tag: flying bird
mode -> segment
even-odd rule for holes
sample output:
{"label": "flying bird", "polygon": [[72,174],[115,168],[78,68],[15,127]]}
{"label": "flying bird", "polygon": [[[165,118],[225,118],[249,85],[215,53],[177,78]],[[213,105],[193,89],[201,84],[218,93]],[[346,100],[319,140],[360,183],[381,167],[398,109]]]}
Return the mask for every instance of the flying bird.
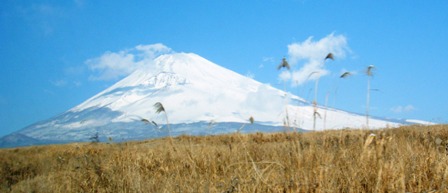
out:
{"label": "flying bird", "polygon": [[288,62],[287,63],[286,58],[283,58],[282,61],[282,63],[278,65],[277,70],[280,70],[282,68],[288,68],[286,69],[290,70],[290,66]]}
{"label": "flying bird", "polygon": [[345,78],[352,75],[350,72],[346,72],[344,73],[339,77],[341,78]]}
{"label": "flying bird", "polygon": [[325,60],[329,59],[334,60],[334,57],[332,53],[328,53],[326,57],[325,56]]}

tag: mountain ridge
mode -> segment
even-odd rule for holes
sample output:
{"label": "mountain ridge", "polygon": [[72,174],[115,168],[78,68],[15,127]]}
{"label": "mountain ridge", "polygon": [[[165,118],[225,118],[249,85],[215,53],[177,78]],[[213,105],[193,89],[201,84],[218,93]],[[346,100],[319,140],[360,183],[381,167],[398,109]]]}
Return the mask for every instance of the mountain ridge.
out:
{"label": "mountain ridge", "polygon": [[[118,82],[62,114],[41,122],[29,126],[15,133],[41,141],[85,141],[98,132],[105,138],[121,139],[125,140],[166,136],[169,133],[159,132],[160,128],[143,123],[142,118],[163,126],[166,122],[165,117],[158,114],[153,107],[154,103],[159,102],[163,104],[170,122],[173,126],[172,134],[203,134],[208,127],[205,123],[213,123],[222,130],[232,132],[239,130],[242,125],[248,123],[249,116],[255,119],[255,126],[250,131],[282,131],[283,125],[288,125],[292,128],[311,129],[314,109],[311,104],[303,99],[239,74],[209,61],[194,53],[173,53],[161,55],[148,63],[142,68],[138,69]],[[325,117],[316,122],[318,130],[347,128],[345,127],[361,128],[365,127],[365,116],[355,114],[336,109],[318,106],[320,113]],[[392,127],[402,125],[402,123],[371,118],[369,128]],[[216,130],[210,134],[222,133]],[[264,128],[258,130],[255,127]]]}

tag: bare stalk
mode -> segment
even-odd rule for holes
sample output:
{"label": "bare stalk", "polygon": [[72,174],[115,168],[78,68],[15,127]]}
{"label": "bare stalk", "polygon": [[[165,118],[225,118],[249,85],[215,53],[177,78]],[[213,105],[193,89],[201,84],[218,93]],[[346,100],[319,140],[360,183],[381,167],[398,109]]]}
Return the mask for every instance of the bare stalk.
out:
{"label": "bare stalk", "polygon": [[367,91],[366,108],[366,126],[368,130],[369,128],[369,113],[370,97],[370,80],[373,75],[373,72],[372,72],[375,67],[373,65],[369,65],[371,66],[368,66],[366,73],[368,77],[367,84]]}
{"label": "bare stalk", "polygon": [[171,137],[170,131],[170,127],[168,117],[165,109],[163,105],[161,104],[163,103],[157,102],[154,105],[154,107],[156,111],[157,115],[158,114],[162,112],[164,112],[166,121],[167,123],[167,128],[169,137]]}
{"label": "bare stalk", "polygon": [[366,107],[366,124],[368,130],[369,128],[369,111],[370,95],[370,79],[368,76],[367,92]]}
{"label": "bare stalk", "polygon": [[318,110],[317,105],[317,99],[318,87],[319,77],[315,82],[315,91],[313,103],[314,112],[313,113],[313,129],[315,132],[316,128],[316,116],[318,112],[316,111]]}
{"label": "bare stalk", "polygon": [[325,107],[324,116],[323,120],[324,118],[324,123],[323,130],[326,130],[326,120],[327,114],[328,102],[329,92],[327,92],[325,100]]}
{"label": "bare stalk", "polygon": [[[289,116],[287,106],[287,98],[286,85],[286,81],[284,81],[284,85],[285,99],[285,111],[286,115],[285,119],[286,124],[285,125],[288,129],[289,131],[290,129]],[[277,70],[279,70],[283,68],[287,68],[285,69],[290,70],[290,66],[286,59],[287,58],[282,58],[282,62],[277,66]]]}

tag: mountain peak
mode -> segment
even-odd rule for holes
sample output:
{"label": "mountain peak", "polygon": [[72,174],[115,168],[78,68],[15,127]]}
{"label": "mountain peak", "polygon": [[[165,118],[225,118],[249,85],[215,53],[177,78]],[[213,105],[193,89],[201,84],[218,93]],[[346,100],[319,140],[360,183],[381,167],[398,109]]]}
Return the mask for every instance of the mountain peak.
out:
{"label": "mountain peak", "polygon": [[143,85],[153,88],[158,89],[165,87],[172,86],[181,85],[186,83],[186,78],[178,75],[174,73],[168,72],[160,72],[160,73],[152,77],[151,77],[142,84]]}
{"label": "mountain peak", "polygon": [[[215,64],[200,56],[192,53],[173,53],[162,55],[151,61],[146,61],[145,66],[135,71],[115,84],[61,115],[48,120],[37,123],[18,132],[22,135],[38,140],[86,140],[96,132],[101,131],[103,136],[120,137],[129,139],[144,133],[157,136],[166,134],[160,134],[149,125],[145,125],[141,120],[145,119],[160,125],[167,122],[166,117],[158,114],[152,106],[157,102],[162,103],[167,116],[174,129],[172,133],[182,134],[204,133],[204,129],[212,127],[210,123],[219,123],[227,126],[229,131],[234,131],[239,128],[241,124],[248,123],[249,117],[253,117],[260,128],[280,128],[286,121],[291,127],[298,128],[311,129],[313,108],[311,104],[296,96],[288,94],[282,91],[239,74]],[[319,112],[326,111],[327,121],[325,125],[321,119],[316,122],[318,128],[323,129],[323,124],[332,129],[351,127],[364,127],[365,120],[364,116],[329,108],[319,107]],[[384,120],[370,119],[371,128],[377,127],[395,126],[400,124]]]}

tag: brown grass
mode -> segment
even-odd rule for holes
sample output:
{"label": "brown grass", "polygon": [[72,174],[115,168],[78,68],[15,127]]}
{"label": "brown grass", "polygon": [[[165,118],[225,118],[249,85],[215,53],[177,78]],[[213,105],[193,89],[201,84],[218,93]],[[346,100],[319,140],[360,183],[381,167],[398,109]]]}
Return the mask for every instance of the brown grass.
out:
{"label": "brown grass", "polygon": [[348,130],[302,133],[251,134],[247,135],[236,134],[201,137],[184,136],[173,138],[171,142],[167,139],[162,139],[114,144],[93,144],[89,143],[32,147],[0,150],[0,192],[181,192],[432,192],[448,192],[448,160],[445,146],[448,142],[448,126],[444,125],[428,126],[413,126],[372,131]]}

